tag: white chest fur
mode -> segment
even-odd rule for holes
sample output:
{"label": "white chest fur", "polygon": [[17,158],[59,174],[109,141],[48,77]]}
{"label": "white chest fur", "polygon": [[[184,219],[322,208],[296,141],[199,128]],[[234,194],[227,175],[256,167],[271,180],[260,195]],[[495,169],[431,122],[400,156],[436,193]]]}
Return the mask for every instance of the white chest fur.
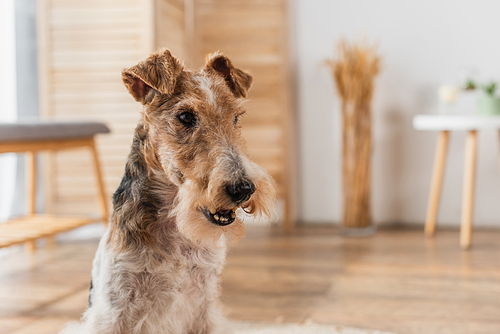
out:
{"label": "white chest fur", "polygon": [[91,306],[84,315],[81,331],[74,330],[70,333],[183,333],[198,332],[189,327],[194,323],[200,323],[200,317],[208,316],[213,323],[214,313],[218,313],[217,304],[219,278],[225,259],[226,251],[224,247],[195,247],[185,239],[179,236],[174,238],[167,248],[159,252],[147,248],[133,252],[115,255],[106,244],[107,235],[105,235],[100,244],[94,260],[92,275]]}

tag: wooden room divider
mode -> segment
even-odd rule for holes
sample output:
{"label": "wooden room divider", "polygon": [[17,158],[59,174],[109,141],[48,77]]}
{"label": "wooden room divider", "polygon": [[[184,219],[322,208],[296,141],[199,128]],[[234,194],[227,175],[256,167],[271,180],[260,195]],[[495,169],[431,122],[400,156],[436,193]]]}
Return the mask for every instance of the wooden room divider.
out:
{"label": "wooden room divider", "polygon": [[[76,119],[101,121],[107,123],[112,133],[97,140],[104,168],[104,179],[108,193],[113,193],[120,181],[131,142],[133,131],[138,120],[140,107],[128,94],[121,82],[121,70],[142,60],[159,47],[166,46],[179,58],[184,58],[188,67],[196,68],[202,65],[206,54],[218,50],[229,56],[237,66],[250,71],[254,77],[254,84],[249,95],[248,112],[244,119],[244,134],[251,154],[257,163],[267,169],[277,182],[279,195],[284,204],[284,221],[287,228],[293,226],[290,179],[292,110],[290,100],[290,88],[288,54],[287,0],[139,0],[39,0],[38,27],[39,68],[41,112],[43,116],[58,119]],[[82,152],[70,153],[62,152],[46,159],[47,211],[55,213],[87,213],[97,209],[97,195],[93,186],[91,168]]]}

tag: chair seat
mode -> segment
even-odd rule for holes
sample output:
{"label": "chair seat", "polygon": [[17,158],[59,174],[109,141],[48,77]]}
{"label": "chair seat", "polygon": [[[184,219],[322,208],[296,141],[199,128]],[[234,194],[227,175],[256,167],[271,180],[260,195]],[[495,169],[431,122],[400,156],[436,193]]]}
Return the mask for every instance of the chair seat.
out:
{"label": "chair seat", "polygon": [[85,138],[92,137],[97,134],[107,133],[111,132],[105,124],[97,122],[58,122],[38,120],[22,120],[14,123],[0,123],[0,143],[14,142],[35,141],[58,140]]}

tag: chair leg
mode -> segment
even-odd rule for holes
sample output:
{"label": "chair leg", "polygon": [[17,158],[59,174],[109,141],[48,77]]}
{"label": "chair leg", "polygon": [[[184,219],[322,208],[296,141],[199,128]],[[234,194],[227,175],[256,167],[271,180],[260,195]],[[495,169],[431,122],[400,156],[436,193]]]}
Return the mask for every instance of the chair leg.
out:
{"label": "chair leg", "polygon": [[468,132],[466,140],[465,163],[462,210],[462,217],[460,235],[460,244],[463,249],[468,249],[471,245],[474,196],[475,180],[475,175],[477,155],[477,131],[473,130]]}
{"label": "chair leg", "polygon": [[36,209],[36,184],[37,180],[36,175],[36,152],[31,151],[27,153],[27,157],[26,162],[28,194],[27,203],[28,214],[32,217],[35,213]]}
{"label": "chair leg", "polygon": [[36,240],[34,240],[26,242],[26,244],[27,248],[30,253],[34,253],[36,249]]}
{"label": "chair leg", "polygon": [[95,140],[93,138],[90,146],[92,154],[94,169],[97,181],[97,185],[99,190],[99,196],[103,222],[106,226],[108,223],[108,217],[109,213],[108,208],[108,199],[107,197],[103,179],[101,170],[101,166],[98,155]]}
{"label": "chair leg", "polygon": [[430,193],[429,197],[426,221],[425,226],[425,234],[428,236],[433,236],[435,232],[437,214],[438,210],[443,178],[447,150],[449,139],[449,131],[442,131],[439,135],[436,148],[434,162]]}
{"label": "chair leg", "polygon": [[[36,172],[36,151],[29,151],[26,155],[26,162],[25,162],[27,185],[27,199],[26,203],[27,207],[28,215],[31,216],[35,215],[36,211],[36,185],[37,181]],[[36,248],[36,240],[28,241],[28,249],[30,252],[34,252]]]}

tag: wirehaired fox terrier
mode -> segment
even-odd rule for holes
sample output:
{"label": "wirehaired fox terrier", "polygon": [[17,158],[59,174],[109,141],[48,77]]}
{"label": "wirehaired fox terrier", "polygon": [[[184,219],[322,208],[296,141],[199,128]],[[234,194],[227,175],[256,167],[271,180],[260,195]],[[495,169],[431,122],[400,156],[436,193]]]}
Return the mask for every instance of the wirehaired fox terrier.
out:
{"label": "wirehaired fox terrier", "polygon": [[122,72],[123,82],[134,99],[143,105],[142,118],[135,130],[132,146],[121,183],[113,196],[113,212],[110,224],[100,243],[93,264],[89,306],[80,323],[72,323],[61,333],[124,334],[201,334],[230,333],[218,306],[219,282],[228,247],[244,236],[242,217],[246,214],[269,217],[275,201],[274,183],[266,171],[250,160],[241,133],[240,117],[245,113],[244,100],[252,83],[252,76],[235,67],[227,57],[219,53],[209,55],[203,68],[195,72],[188,70],[166,49],[161,49],[144,61]]}

